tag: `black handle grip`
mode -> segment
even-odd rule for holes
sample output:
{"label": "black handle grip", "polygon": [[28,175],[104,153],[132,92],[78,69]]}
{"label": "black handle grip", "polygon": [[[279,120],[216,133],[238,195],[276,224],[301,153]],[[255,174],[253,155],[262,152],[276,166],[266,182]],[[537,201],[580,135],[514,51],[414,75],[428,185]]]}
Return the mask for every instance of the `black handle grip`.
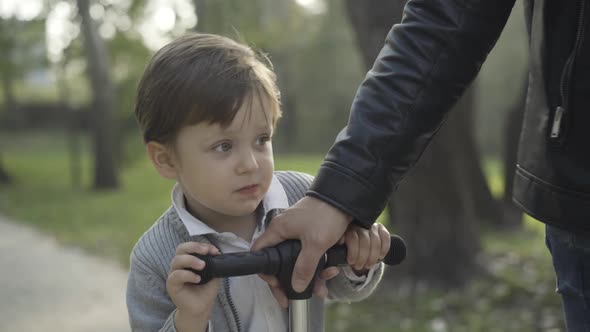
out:
{"label": "black handle grip", "polygon": [[[301,244],[299,240],[287,240],[274,247],[268,247],[256,252],[243,252],[215,255],[206,255],[192,254],[205,262],[203,271],[189,270],[201,276],[201,281],[197,284],[204,284],[214,278],[241,276],[263,273],[277,276],[289,299],[305,299],[311,297],[313,281],[304,292],[298,293],[293,290],[291,284],[291,277],[294,266],[301,249]],[[336,245],[328,250],[319,263],[316,271],[320,271],[326,267],[348,265],[346,258],[347,251],[345,245]],[[390,249],[383,262],[389,265],[395,265],[401,263],[406,255],[406,245],[401,237],[392,234]]]}
{"label": "black handle grip", "polygon": [[274,275],[278,273],[281,264],[272,264],[281,258],[276,257],[276,251],[272,250],[263,250],[255,252],[241,252],[217,255],[208,255],[192,254],[205,262],[205,267],[202,271],[197,271],[193,269],[187,269],[201,276],[201,281],[197,284],[204,284],[214,278],[224,277],[249,275],[261,273]]}

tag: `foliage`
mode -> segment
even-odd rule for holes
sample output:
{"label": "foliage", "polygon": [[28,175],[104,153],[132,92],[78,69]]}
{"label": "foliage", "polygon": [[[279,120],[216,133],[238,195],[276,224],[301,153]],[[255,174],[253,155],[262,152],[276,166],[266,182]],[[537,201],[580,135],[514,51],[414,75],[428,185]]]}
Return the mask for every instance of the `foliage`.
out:
{"label": "foliage", "polygon": [[[0,98],[4,103],[10,98],[14,98],[15,90],[15,83],[20,80],[27,74],[46,66],[47,62],[45,55],[45,45],[43,41],[43,36],[45,32],[44,21],[39,19],[27,21],[20,21],[13,17],[4,18],[0,16],[0,79],[3,83],[0,92]],[[0,107],[1,111],[5,107]],[[14,94],[9,96],[6,94]]]}
{"label": "foliage", "polygon": [[0,17],[0,49],[3,49],[0,53],[0,72],[4,75],[9,74],[15,78],[19,77],[33,69],[37,69],[47,65],[44,39],[45,28],[43,19],[37,19],[29,21],[20,21],[14,18],[4,18]]}

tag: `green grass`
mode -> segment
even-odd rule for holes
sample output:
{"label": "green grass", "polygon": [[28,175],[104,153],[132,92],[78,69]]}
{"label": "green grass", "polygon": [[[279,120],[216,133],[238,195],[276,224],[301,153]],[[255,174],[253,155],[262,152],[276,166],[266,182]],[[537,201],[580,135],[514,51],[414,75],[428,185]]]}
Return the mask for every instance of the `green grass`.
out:
{"label": "green grass", "polygon": [[122,190],[110,192],[93,192],[89,190],[91,161],[85,152],[82,161],[82,188],[74,189],[71,184],[70,174],[70,166],[66,157],[65,147],[60,145],[49,147],[49,141],[57,142],[54,136],[46,137],[29,137],[13,145],[21,148],[4,150],[4,165],[17,181],[12,187],[0,190],[0,211],[14,218],[37,226],[42,230],[53,234],[63,243],[81,247],[102,255],[115,257],[121,262],[126,262],[131,248],[141,233],[149,227],[168,205],[169,183],[159,178],[146,162],[140,162],[124,170],[122,174]]}
{"label": "green grass", "polygon": [[[369,300],[354,304],[333,304],[327,309],[329,331],[360,331],[370,326],[371,332],[392,331],[516,331],[558,331],[562,323],[558,297],[553,292],[553,274],[549,256],[544,247],[542,224],[527,217],[524,230],[510,233],[486,230],[482,237],[483,252],[481,259],[487,264],[490,277],[476,279],[461,290],[447,292],[432,289],[424,285],[401,285],[384,282],[381,287]],[[0,212],[20,222],[27,223],[55,237],[64,244],[83,248],[91,252],[115,259],[126,267],[132,246],[144,231],[148,229],[170,204],[169,192],[173,183],[159,177],[146,159],[137,140],[132,140],[128,147],[133,156],[123,169],[121,175],[122,187],[119,191],[94,192],[89,190],[91,179],[91,165],[88,143],[83,140],[82,189],[72,189],[66,141],[60,133],[27,133],[26,135],[0,134],[0,149],[4,166],[15,178],[16,182],[12,187],[0,187]],[[276,169],[291,169],[315,174],[323,158],[320,154],[276,156]],[[485,165],[494,196],[503,192],[499,163],[489,160]]]}

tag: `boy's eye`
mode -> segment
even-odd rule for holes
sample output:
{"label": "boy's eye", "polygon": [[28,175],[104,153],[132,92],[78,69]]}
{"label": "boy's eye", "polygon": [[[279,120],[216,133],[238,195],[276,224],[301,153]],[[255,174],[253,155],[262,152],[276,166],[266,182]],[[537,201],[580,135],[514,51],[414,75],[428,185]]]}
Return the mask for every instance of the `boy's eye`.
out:
{"label": "boy's eye", "polygon": [[220,152],[226,152],[232,149],[232,144],[227,142],[224,142],[219,144],[214,147],[214,150]]}
{"label": "boy's eye", "polygon": [[256,144],[261,145],[263,145],[270,141],[270,136],[262,136],[257,139]]}

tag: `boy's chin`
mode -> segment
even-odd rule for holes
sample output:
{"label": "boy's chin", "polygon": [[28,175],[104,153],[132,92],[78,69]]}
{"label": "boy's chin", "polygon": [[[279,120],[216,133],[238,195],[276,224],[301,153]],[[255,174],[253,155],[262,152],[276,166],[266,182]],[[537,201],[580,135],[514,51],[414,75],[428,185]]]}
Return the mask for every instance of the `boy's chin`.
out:
{"label": "boy's chin", "polygon": [[233,210],[227,214],[234,217],[242,217],[253,214],[257,209],[260,204],[261,201],[257,202],[259,203],[253,202],[250,204],[244,204],[238,208]]}

